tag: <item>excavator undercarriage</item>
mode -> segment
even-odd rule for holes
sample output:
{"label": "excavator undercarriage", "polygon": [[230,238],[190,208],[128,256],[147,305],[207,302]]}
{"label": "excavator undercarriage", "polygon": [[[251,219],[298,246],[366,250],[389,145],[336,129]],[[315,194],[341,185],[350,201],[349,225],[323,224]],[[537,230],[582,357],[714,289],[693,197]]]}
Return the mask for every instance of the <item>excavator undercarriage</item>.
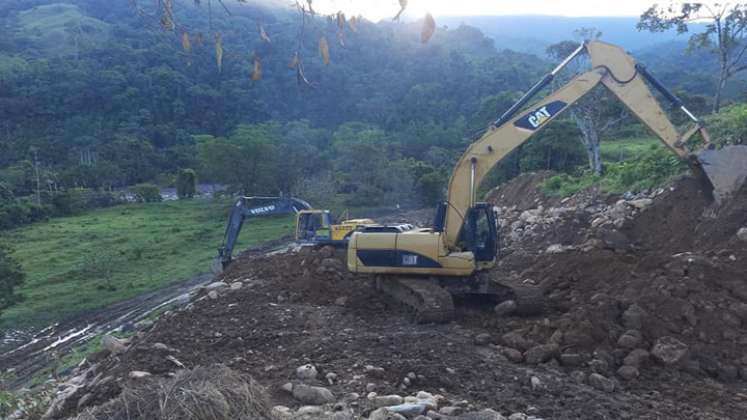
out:
{"label": "excavator undercarriage", "polygon": [[415,321],[421,323],[436,323],[447,322],[453,319],[455,314],[454,297],[470,299],[477,297],[489,297],[492,303],[498,303],[508,301],[513,301],[515,305],[511,312],[521,315],[530,316],[542,313],[545,305],[543,291],[538,287],[531,285],[514,285],[504,284],[486,276],[454,277],[435,276],[419,277],[377,275],[375,279],[376,289],[384,293],[392,299],[395,304],[404,305],[412,314]]}

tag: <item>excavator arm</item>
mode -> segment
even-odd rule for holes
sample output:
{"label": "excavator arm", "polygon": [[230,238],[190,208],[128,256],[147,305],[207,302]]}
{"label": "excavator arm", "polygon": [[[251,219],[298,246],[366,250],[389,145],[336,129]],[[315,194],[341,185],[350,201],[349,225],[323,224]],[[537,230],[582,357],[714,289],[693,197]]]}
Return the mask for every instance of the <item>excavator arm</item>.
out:
{"label": "excavator arm", "polygon": [[[547,124],[601,83],[610,91],[673,152],[683,159],[689,158],[692,167],[709,184],[720,188],[724,182],[731,184],[725,190],[743,181],[745,172],[744,165],[747,159],[744,146],[731,146],[740,150],[727,157],[733,167],[723,171],[726,175],[720,176],[715,169],[724,161],[723,156],[717,157],[712,152],[701,159],[691,154],[686,147],[688,139],[699,132],[707,144],[709,140],[708,135],[700,121],[672,94],[621,48],[598,41],[592,41],[582,45],[531,89],[483,134],[481,138],[469,147],[458,162],[449,181],[448,196],[443,221],[437,221],[443,228],[443,237],[447,250],[460,251],[459,237],[469,210],[475,206],[475,194],[487,173],[511,152],[538,132]],[[555,75],[573,59],[585,51],[591,57],[592,69],[576,77],[560,89],[517,115],[530,99],[552,81]],[[678,132],[648,87],[645,80],[690,117],[695,125],[683,134]]]}
{"label": "excavator arm", "polygon": [[303,200],[291,197],[242,197],[236,201],[230,212],[222,244],[218,251],[218,257],[214,265],[213,271],[219,271],[226,267],[231,261],[234,248],[245,219],[255,217],[261,216],[298,213],[299,211],[311,209],[310,204]]}

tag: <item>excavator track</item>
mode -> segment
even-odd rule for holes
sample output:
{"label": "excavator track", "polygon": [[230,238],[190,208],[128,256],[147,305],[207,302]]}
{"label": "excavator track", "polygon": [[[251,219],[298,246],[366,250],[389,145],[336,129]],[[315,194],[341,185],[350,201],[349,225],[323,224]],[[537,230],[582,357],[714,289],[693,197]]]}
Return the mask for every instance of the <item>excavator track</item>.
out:
{"label": "excavator track", "polygon": [[387,277],[379,276],[376,280],[376,288],[388,295],[398,303],[406,306],[413,314],[417,323],[442,323],[451,321],[454,317],[454,304],[451,294],[432,280],[423,278]]}

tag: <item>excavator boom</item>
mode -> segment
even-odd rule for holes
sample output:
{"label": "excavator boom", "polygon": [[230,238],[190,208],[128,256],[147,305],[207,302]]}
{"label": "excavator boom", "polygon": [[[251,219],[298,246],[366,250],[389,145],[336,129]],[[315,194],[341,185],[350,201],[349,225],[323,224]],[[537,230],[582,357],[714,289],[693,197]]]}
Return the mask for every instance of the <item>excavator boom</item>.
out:
{"label": "excavator boom", "polygon": [[[669,91],[620,47],[597,41],[592,41],[582,45],[557,67],[538,83],[513,106],[477,141],[468,148],[455,167],[449,183],[447,205],[443,225],[445,245],[450,250],[459,250],[458,241],[468,210],[475,205],[475,193],[488,171],[519,146],[599,84],[604,86],[621,101],[632,114],[654,132],[661,141],[680,158],[688,161],[717,200],[722,200],[743,182],[747,173],[747,146],[732,146],[723,151],[706,150],[699,154],[693,154],[687,148],[687,141],[698,132],[708,145],[708,134],[700,121]],[[521,113],[516,114],[534,95],[551,82],[556,74],[569,62],[584,51],[590,56],[593,69],[576,77],[560,89]],[[678,132],[648,87],[646,81],[693,121],[693,127],[682,134]]]}

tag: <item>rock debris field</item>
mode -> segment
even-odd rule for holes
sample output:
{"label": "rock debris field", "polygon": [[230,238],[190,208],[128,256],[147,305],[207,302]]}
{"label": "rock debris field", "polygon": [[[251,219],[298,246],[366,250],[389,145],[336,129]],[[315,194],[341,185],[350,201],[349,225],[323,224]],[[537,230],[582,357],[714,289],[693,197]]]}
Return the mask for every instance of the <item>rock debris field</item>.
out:
{"label": "rock debris field", "polygon": [[457,318],[448,324],[415,324],[406,311],[374,290],[371,278],[346,272],[343,252],[325,248],[241,257],[211,285],[200,289],[154,322],[137,323],[135,335],[126,340],[105,337],[103,350],[81,364],[59,390],[45,418],[113,419],[138,418],[180,418],[178,413],[191,413],[189,418],[284,419],[636,419],[661,418],[744,419],[747,406],[747,187],[721,206],[712,205],[693,179],[683,178],[662,189],[617,197],[589,190],[564,199],[545,197],[535,189],[547,174],[526,174],[488,194],[499,213],[502,248],[498,267],[482,274],[494,281],[535,286],[542,289],[546,304],[541,314],[529,317],[512,313],[514,305],[477,299],[457,299]]}

